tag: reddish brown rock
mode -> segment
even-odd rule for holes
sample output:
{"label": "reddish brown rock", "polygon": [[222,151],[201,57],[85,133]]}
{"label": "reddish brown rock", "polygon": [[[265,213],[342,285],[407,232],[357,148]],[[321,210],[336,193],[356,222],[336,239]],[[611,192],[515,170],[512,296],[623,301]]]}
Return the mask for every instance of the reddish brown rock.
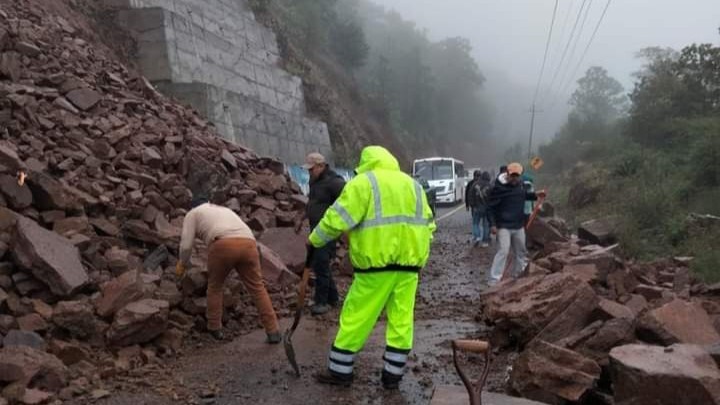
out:
{"label": "reddish brown rock", "polygon": [[134,344],[139,344],[148,342],[160,335],[166,330],[168,321],[169,305],[167,301],[144,299],[127,305],[118,312],[107,334],[108,341],[113,345],[120,346],[126,346]]}
{"label": "reddish brown rock", "polygon": [[17,382],[25,386],[31,382],[35,388],[56,392],[65,386],[67,382],[69,374],[68,370],[57,357],[47,353],[36,350],[26,346],[11,346],[0,349],[0,381],[8,383],[13,383]]}
{"label": "reddish brown rock", "polygon": [[66,94],[66,98],[75,106],[81,110],[86,111],[90,109],[94,106],[101,100],[102,96],[97,92],[91,89],[87,88],[80,88],[71,91]]}
{"label": "reddish brown rock", "polygon": [[596,265],[591,263],[589,264],[571,264],[564,266],[562,271],[573,275],[590,284],[594,283],[598,283],[602,281],[600,273]]}
{"label": "reddish brown rock", "polygon": [[299,279],[297,275],[289,271],[282,258],[271,249],[260,242],[257,243],[260,250],[262,271],[264,280],[268,285],[284,287],[288,285],[296,284]]}
{"label": "reddish brown rock", "polygon": [[600,376],[601,369],[596,362],[576,352],[542,341],[535,341],[532,346],[528,347],[514,363],[510,379],[511,387],[524,397],[538,401],[550,403],[558,403],[558,398],[570,401],[578,401],[586,391],[592,388]]}
{"label": "reddish brown rock", "polygon": [[276,253],[281,257],[283,261],[290,270],[296,273],[300,273],[303,269],[305,262],[307,251],[307,233],[296,233],[293,228],[272,228],[265,231],[260,238],[259,241]]}
{"label": "reddish brown rock", "polygon": [[17,318],[17,322],[20,330],[28,332],[32,332],[43,331],[47,329],[48,325],[46,321],[38,314],[34,313]]}
{"label": "reddish brown rock", "polygon": [[606,218],[598,219],[585,222],[582,223],[578,230],[578,237],[592,243],[605,246],[610,245],[616,242],[617,238],[615,234],[619,226],[619,222],[617,217],[608,217]]}
{"label": "reddish brown rock", "polygon": [[10,330],[4,338],[2,342],[5,347],[14,346],[27,346],[42,351],[46,350],[46,343],[41,336],[34,332],[15,330]]}
{"label": "reddish brown rock", "polygon": [[527,231],[527,237],[530,242],[540,246],[546,246],[551,243],[558,242],[562,243],[567,242],[567,238],[561,234],[561,232],[556,229],[542,218],[536,218],[533,223]]}
{"label": "reddish brown rock", "polygon": [[593,290],[589,285],[583,285],[577,290],[574,301],[565,308],[546,326],[545,326],[535,338],[550,343],[554,343],[572,334],[582,330],[585,326],[591,323],[594,313],[598,306],[599,299]]}
{"label": "reddish brown rock", "polygon": [[137,271],[128,271],[116,278],[103,285],[101,298],[96,302],[96,310],[98,314],[103,317],[108,317],[113,315],[122,308],[130,303],[138,300],[143,297],[143,288]]}
{"label": "reddish brown rock", "polygon": [[29,188],[25,185],[21,186],[19,185],[16,177],[9,175],[0,175],[0,192],[4,197],[11,209],[22,210],[28,207],[32,204],[32,194]]}
{"label": "reddish brown rock", "polygon": [[560,314],[568,308],[578,297],[578,292],[583,291],[588,284],[569,274],[563,273],[556,273],[546,276],[542,275],[538,276],[522,278],[510,283],[502,283],[481,293],[483,315],[485,319],[514,335],[519,337],[522,342],[528,342]]}
{"label": "reddish brown rock", "polygon": [[80,290],[88,281],[87,273],[81,262],[78,250],[70,241],[52,232],[46,230],[38,225],[33,221],[23,217],[18,217],[16,228],[16,236],[13,242],[13,254],[16,264],[22,268],[29,271],[38,279],[46,284],[52,292],[60,296],[69,296]]}
{"label": "reddish brown rock", "polygon": [[720,343],[720,336],[713,326],[712,320],[700,305],[677,299],[654,310],[648,312],[640,318],[640,322],[638,326],[638,335],[641,339],[651,342],[666,345],[677,343],[708,345]]}
{"label": "reddish brown rock", "polygon": [[52,320],[54,324],[76,336],[81,337],[88,337],[95,333],[95,320],[92,306],[88,303],[84,301],[61,301],[54,307]]}
{"label": "reddish brown rock", "polygon": [[720,371],[711,356],[700,346],[677,344],[667,348],[633,344],[614,348],[610,353],[611,369],[615,405],[655,404],[694,405],[720,403]]}
{"label": "reddish brown rock", "polygon": [[67,237],[79,233],[86,233],[89,231],[90,227],[87,217],[81,216],[83,217],[71,217],[58,220],[54,222],[53,230],[57,233]]}
{"label": "reddish brown rock", "polygon": [[55,339],[50,343],[50,352],[60,359],[67,367],[80,362],[88,360],[90,358],[90,354],[87,349],[79,344]]}
{"label": "reddish brown rock", "polygon": [[618,318],[622,318],[631,320],[635,319],[637,315],[632,309],[626,306],[613,301],[601,298],[598,304],[598,308],[597,313],[598,317],[604,320],[608,320]]}
{"label": "reddish brown rock", "polygon": [[82,211],[82,205],[68,188],[50,176],[44,173],[33,171],[28,178],[27,183],[31,190],[33,195],[34,205],[42,210]]}
{"label": "reddish brown rock", "polygon": [[643,296],[646,300],[651,301],[656,300],[662,298],[664,293],[665,289],[661,287],[641,284],[636,287],[634,292],[638,294]]}

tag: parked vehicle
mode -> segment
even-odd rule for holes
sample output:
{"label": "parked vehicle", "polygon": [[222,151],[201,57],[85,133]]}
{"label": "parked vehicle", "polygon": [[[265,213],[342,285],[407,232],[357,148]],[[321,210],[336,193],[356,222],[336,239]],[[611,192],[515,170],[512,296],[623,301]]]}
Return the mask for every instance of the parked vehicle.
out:
{"label": "parked vehicle", "polygon": [[420,184],[422,186],[427,198],[428,203],[432,211],[434,218],[436,214],[437,195],[435,188],[430,186],[427,180],[419,176],[415,176],[415,178]]}
{"label": "parked vehicle", "polygon": [[425,179],[431,187],[435,189],[437,202],[453,204],[463,201],[464,195],[466,171],[464,169],[464,163],[457,159],[449,157],[432,157],[415,160],[413,164],[413,176]]}

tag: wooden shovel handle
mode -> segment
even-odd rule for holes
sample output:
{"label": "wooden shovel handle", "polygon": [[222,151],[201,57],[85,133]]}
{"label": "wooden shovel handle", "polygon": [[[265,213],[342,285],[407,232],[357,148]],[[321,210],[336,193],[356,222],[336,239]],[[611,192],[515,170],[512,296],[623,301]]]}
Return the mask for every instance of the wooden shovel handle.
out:
{"label": "wooden shovel handle", "polygon": [[467,352],[478,353],[478,354],[487,352],[490,346],[488,342],[479,340],[473,340],[460,339],[456,340],[453,340],[452,344],[455,349]]}

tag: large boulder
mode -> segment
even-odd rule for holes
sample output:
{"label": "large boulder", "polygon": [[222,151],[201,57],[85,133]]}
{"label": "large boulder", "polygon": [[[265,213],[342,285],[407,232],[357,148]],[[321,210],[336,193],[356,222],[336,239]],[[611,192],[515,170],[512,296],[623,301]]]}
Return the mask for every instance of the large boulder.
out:
{"label": "large boulder", "polygon": [[541,246],[546,246],[553,242],[557,242],[561,243],[569,241],[564,235],[545,220],[541,218],[536,218],[532,224],[527,230],[527,239],[533,244]]}
{"label": "large boulder", "polygon": [[263,233],[258,242],[263,244],[278,254],[289,269],[296,273],[300,273],[303,269],[306,257],[307,235],[304,233],[297,234],[293,228],[270,228]]}
{"label": "large boulder", "polygon": [[527,343],[560,314],[567,309],[582,295],[587,294],[587,284],[572,275],[564,273],[555,273],[547,276],[541,275],[523,278],[507,283],[502,283],[485,291],[481,295],[484,319],[497,325],[497,330],[503,330],[514,336],[518,336],[522,343]]}
{"label": "large boulder", "polygon": [[96,310],[98,314],[103,317],[111,316],[128,304],[143,298],[143,290],[142,283],[137,271],[133,270],[124,273],[118,277],[104,284],[102,288],[102,295],[96,303]]}
{"label": "large boulder", "polygon": [[268,285],[273,286],[284,287],[288,285],[297,283],[299,277],[288,269],[281,257],[271,249],[258,241],[258,247],[260,251],[262,272],[263,278]]}
{"label": "large boulder", "polygon": [[36,207],[41,210],[62,210],[81,211],[83,207],[74,194],[63,184],[46,173],[32,171],[29,176],[27,182],[33,195],[33,200]]}
{"label": "large boulder", "polygon": [[554,318],[548,325],[543,328],[535,338],[547,342],[554,343],[572,334],[582,330],[585,326],[591,323],[594,313],[598,306],[599,299],[595,292],[589,285],[585,284],[580,286],[575,295],[575,299]]}
{"label": "large boulder", "polygon": [[578,401],[586,391],[594,387],[595,382],[599,379],[601,371],[600,366],[594,361],[574,351],[542,341],[535,341],[515,361],[510,378],[510,383],[513,389],[525,397],[533,400],[550,403],[558,403],[560,399],[571,401]]}
{"label": "large boulder", "polygon": [[676,405],[720,404],[720,371],[711,356],[700,346],[677,344],[667,348],[632,344],[614,348],[610,353],[610,359],[615,405],[671,404]]}
{"label": "large boulder", "polygon": [[88,283],[88,274],[82,264],[78,249],[67,239],[53,232],[46,230],[30,219],[18,215],[17,219],[15,236],[12,247],[12,251],[16,264],[23,269],[29,271],[39,280],[46,284],[54,294],[64,297],[75,294]]}
{"label": "large boulder", "polygon": [[32,348],[27,346],[9,346],[0,350],[0,381],[7,383],[19,383],[24,386],[28,385],[32,382],[33,387],[50,391],[55,392],[61,389],[67,385],[69,375],[69,371],[59,359],[53,355]]}
{"label": "large boulder", "polygon": [[638,336],[645,341],[667,345],[678,343],[709,345],[720,343],[720,334],[715,330],[712,320],[704,309],[698,304],[676,299],[658,308],[648,312],[640,318],[640,322],[638,326]]}
{"label": "large boulder", "polygon": [[592,243],[605,246],[613,244],[617,241],[616,233],[620,223],[617,217],[610,216],[605,218],[597,219],[583,222],[578,229],[578,237]]}
{"label": "large boulder", "polygon": [[166,330],[168,322],[169,308],[169,304],[167,301],[148,299],[145,299],[129,304],[117,312],[114,321],[107,333],[108,340],[112,345],[121,346],[126,346],[148,342],[160,335]]}

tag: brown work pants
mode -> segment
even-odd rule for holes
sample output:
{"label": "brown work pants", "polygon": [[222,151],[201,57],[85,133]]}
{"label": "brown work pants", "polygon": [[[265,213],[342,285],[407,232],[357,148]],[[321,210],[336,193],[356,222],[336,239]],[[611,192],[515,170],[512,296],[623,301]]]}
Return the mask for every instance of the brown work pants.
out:
{"label": "brown work pants", "polygon": [[222,328],[224,282],[229,274],[233,269],[237,270],[240,279],[249,293],[253,298],[261,320],[266,333],[275,333],[279,331],[277,318],[261,274],[260,260],[256,242],[247,238],[228,238],[217,240],[211,244],[208,251],[207,323],[208,330],[218,330]]}

